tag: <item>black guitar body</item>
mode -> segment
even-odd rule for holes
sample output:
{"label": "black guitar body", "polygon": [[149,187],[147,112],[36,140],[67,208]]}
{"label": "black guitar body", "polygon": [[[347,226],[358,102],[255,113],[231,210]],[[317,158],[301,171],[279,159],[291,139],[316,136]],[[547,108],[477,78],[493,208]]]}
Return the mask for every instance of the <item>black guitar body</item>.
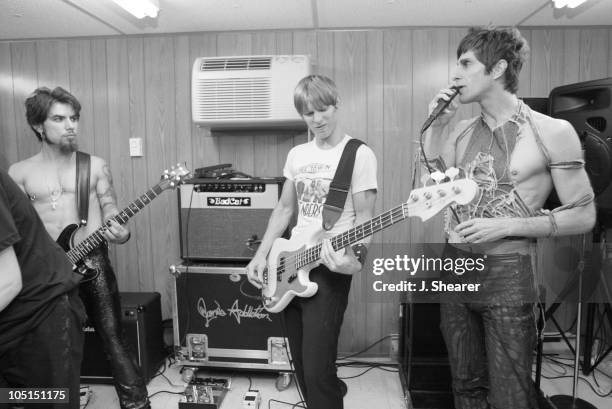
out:
{"label": "black guitar body", "polygon": [[[56,241],[63,250],[67,252],[72,249],[73,238],[75,231],[80,227],[76,224],[71,224],[66,227],[62,231]],[[88,267],[83,260],[79,260],[73,267],[74,272],[82,275],[86,278],[90,278],[95,276],[96,272]]]}

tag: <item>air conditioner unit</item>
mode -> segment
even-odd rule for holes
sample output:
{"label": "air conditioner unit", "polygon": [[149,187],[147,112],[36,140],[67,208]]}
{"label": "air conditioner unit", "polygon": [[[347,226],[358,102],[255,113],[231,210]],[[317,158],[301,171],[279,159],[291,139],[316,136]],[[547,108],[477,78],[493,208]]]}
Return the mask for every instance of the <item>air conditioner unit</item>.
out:
{"label": "air conditioner unit", "polygon": [[311,65],[309,57],[304,55],[265,55],[255,56],[203,57],[195,59],[192,72],[192,118],[194,123],[214,129],[260,128],[305,128],[305,124],[294,108],[293,99],[294,88],[301,79],[311,73]]}

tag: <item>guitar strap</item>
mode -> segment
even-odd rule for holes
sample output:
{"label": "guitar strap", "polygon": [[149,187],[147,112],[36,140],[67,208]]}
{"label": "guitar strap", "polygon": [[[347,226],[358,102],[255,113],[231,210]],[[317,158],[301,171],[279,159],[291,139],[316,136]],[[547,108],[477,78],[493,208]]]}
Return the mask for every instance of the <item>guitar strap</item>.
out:
{"label": "guitar strap", "polygon": [[322,213],[322,222],[324,230],[328,231],[333,227],[342,214],[351,182],[356,155],[357,150],[364,142],[358,139],[351,138],[345,146],[333,179],[330,185],[329,190]]}
{"label": "guitar strap", "polygon": [[76,194],[77,208],[79,219],[79,225],[82,226],[87,224],[88,219],[89,197],[90,176],[91,172],[90,167],[90,155],[80,151],[76,151],[76,181],[75,185],[76,189]]}

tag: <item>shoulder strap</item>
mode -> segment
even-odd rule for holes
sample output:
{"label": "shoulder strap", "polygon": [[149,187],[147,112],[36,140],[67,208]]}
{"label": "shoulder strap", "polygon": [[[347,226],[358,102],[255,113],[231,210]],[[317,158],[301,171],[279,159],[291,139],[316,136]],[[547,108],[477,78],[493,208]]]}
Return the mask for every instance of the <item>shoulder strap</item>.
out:
{"label": "shoulder strap", "polygon": [[75,185],[76,189],[76,193],[77,209],[79,217],[79,225],[86,225],[88,220],[89,195],[90,177],[90,155],[80,151],[76,151],[76,181]]}
{"label": "shoulder strap", "polygon": [[356,155],[357,150],[364,142],[358,139],[351,138],[345,146],[337,168],[333,179],[330,185],[329,190],[323,210],[322,217],[323,228],[328,231],[333,227],[342,214],[351,182]]}

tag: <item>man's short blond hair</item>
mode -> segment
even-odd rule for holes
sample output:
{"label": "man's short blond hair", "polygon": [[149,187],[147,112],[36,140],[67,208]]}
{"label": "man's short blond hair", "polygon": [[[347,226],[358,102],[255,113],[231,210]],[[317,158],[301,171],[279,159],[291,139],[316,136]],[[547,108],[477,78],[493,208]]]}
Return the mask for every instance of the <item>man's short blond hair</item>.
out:
{"label": "man's short blond hair", "polygon": [[310,75],[301,79],[296,87],[294,93],[294,105],[297,111],[301,116],[309,111],[308,105],[310,104],[312,108],[318,111],[324,111],[330,106],[337,106],[339,99],[337,87],[333,80],[325,76],[319,75]]}

